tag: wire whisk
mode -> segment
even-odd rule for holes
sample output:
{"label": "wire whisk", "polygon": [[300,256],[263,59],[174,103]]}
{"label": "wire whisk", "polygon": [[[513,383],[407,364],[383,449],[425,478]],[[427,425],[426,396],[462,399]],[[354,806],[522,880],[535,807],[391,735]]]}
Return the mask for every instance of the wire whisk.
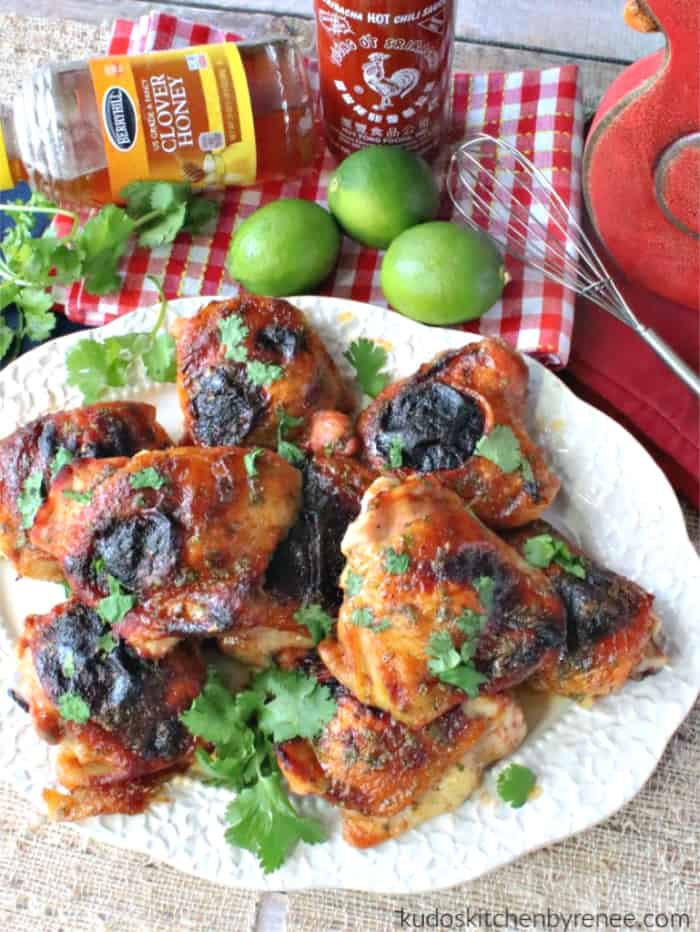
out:
{"label": "wire whisk", "polygon": [[448,191],[455,207],[467,224],[474,229],[488,232],[507,253],[529,266],[540,271],[545,277],[587,298],[628,326],[646,341],[673,372],[700,397],[700,378],[655,331],[641,323],[624,298],[580,224],[548,179],[521,151],[508,142],[480,132],[467,139],[452,156],[447,175]]}

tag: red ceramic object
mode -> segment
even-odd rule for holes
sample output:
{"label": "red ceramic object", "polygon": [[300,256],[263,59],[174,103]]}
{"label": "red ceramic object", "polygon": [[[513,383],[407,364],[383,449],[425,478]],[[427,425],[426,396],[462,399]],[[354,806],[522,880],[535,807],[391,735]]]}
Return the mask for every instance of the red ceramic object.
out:
{"label": "red ceramic object", "polygon": [[647,29],[655,23],[666,34],[668,47],[630,66],[611,86],[602,101],[588,137],[584,161],[584,190],[589,212],[600,240],[629,278],[659,295],[694,308],[700,308],[700,69],[697,64],[700,45],[700,3],[696,0],[642,0],[627,5],[636,15],[636,26]]}

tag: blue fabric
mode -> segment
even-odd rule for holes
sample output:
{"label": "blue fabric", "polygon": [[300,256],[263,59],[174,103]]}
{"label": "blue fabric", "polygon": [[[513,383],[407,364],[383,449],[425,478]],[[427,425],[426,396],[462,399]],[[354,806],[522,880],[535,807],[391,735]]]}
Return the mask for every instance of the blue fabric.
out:
{"label": "blue fabric", "polygon": [[[28,186],[22,182],[14,189],[0,192],[0,204],[20,200],[27,200],[30,193]],[[57,314],[57,326],[51,338],[86,329],[83,325],[76,324],[69,321],[61,314]],[[0,239],[13,222],[11,216],[3,211],[0,206]],[[17,321],[16,311],[12,306],[3,311],[3,316],[8,325],[15,330]],[[36,225],[36,234],[40,235],[49,223],[48,217],[46,220],[40,219]],[[22,342],[21,354],[39,344],[26,339]],[[0,370],[9,362],[6,357],[5,361],[0,362]]]}

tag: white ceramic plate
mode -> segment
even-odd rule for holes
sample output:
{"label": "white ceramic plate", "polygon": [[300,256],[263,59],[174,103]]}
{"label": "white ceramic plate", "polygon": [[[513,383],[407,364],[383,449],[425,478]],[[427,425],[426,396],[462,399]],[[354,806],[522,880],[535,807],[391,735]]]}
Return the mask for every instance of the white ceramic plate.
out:
{"label": "white ceramic plate", "polygon": [[[586,709],[565,700],[529,709],[530,734],[514,758],[535,770],[542,793],[518,811],[495,801],[493,771],[484,780],[490,803],[479,793],[453,814],[443,816],[375,849],[359,852],[341,841],[338,814],[323,802],[303,799],[302,809],[319,814],[329,828],[330,840],[321,846],[299,845],[282,869],[265,877],[250,853],[230,848],[223,840],[226,793],[183,776],[171,785],[172,804],[155,805],[141,817],[98,817],[78,825],[80,830],[99,840],[137,850],[193,874],[230,885],[272,890],[331,887],[390,893],[428,891],[471,880],[534,849],[561,840],[608,817],[638,792],[653,770],[671,736],[691,707],[700,687],[700,562],[688,539],[678,503],[664,476],[639,444],[616,423],[576,398],[549,370],[528,359],[531,381],[529,415],[531,429],[561,478],[563,488],[550,517],[569,530],[592,555],[656,593],[656,607],[670,638],[670,666],[658,675],[627,685],[622,692]],[[63,598],[58,586],[16,579],[6,563],[0,564],[0,734],[0,772],[41,809],[40,792],[52,775],[51,750],[36,737],[28,717],[4,694],[14,677],[13,644],[26,613],[45,610]],[[403,377],[440,350],[461,345],[477,337],[454,331],[427,328],[379,308],[332,298],[304,297],[293,301],[306,312],[341,368],[350,374],[342,352],[359,335],[383,341],[388,350],[392,376]],[[78,392],[66,384],[64,353],[81,335],[56,340],[28,354],[0,374],[0,437],[44,412],[81,404]],[[182,425],[173,386],[153,386],[140,377],[111,397],[154,401],[163,424],[177,437]],[[146,309],[103,328],[108,334],[149,328],[155,309]],[[172,315],[192,315],[204,302],[203,298],[170,302]]]}

